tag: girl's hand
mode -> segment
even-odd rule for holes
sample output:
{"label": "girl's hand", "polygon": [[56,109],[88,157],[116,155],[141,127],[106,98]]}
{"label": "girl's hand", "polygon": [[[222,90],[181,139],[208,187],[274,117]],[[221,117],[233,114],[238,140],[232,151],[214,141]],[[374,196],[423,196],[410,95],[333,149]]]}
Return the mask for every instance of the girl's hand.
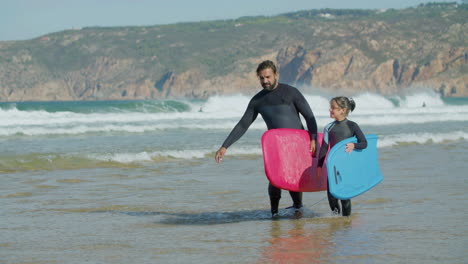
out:
{"label": "girl's hand", "polygon": [[354,143],[347,143],[345,149],[345,151],[349,153],[352,152],[355,147]]}

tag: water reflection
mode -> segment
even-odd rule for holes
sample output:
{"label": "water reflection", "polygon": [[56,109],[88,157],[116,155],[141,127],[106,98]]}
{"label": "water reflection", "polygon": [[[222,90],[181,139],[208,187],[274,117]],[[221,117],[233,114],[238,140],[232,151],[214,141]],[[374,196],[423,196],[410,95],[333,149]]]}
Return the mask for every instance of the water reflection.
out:
{"label": "water reflection", "polygon": [[286,263],[290,264],[315,263],[325,263],[336,250],[335,239],[335,234],[352,226],[352,218],[329,218],[325,219],[302,219],[291,221],[271,221],[270,237],[268,241],[268,246],[263,249],[261,259],[256,263]]}

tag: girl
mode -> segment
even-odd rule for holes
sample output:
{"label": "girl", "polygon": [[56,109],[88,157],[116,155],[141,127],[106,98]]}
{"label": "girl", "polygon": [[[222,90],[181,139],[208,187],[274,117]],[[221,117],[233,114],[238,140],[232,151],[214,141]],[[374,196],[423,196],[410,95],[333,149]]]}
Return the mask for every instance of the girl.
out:
{"label": "girl", "polygon": [[[355,136],[358,143],[347,143],[344,151],[350,152],[354,149],[363,149],[367,147],[367,141],[362,131],[356,123],[347,119],[348,114],[354,110],[356,105],[354,101],[343,96],[339,96],[330,100],[330,117],[336,120],[326,126],[324,130],[324,138],[323,138],[319,155],[318,167],[322,167],[328,151],[330,149],[337,143],[347,138]],[[329,204],[331,209],[334,214],[338,214],[342,213],[343,216],[349,216],[351,213],[351,200],[341,200],[341,210],[337,199],[333,197],[328,188],[327,192]]]}

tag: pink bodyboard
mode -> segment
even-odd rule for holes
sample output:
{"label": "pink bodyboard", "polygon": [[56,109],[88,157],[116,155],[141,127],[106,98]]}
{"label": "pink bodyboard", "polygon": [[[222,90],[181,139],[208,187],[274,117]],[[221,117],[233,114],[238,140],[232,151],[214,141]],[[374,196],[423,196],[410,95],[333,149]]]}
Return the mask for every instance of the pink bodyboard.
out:
{"label": "pink bodyboard", "polygon": [[[299,192],[312,192],[323,191],[327,189],[327,174],[321,175],[317,172],[317,166],[318,158],[313,156],[310,150],[310,138],[309,133],[305,130],[283,128],[279,129],[272,129],[265,132],[261,138],[265,172],[268,179],[273,185],[281,189]],[[320,150],[320,143],[322,142],[323,134],[318,132],[316,143],[316,148]]]}

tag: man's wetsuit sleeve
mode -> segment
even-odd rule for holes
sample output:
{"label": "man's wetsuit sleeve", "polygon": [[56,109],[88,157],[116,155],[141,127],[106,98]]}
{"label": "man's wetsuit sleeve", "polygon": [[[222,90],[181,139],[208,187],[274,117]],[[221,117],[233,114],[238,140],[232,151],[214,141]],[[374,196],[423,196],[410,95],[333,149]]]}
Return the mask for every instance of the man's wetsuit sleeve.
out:
{"label": "man's wetsuit sleeve", "polygon": [[297,109],[302,115],[304,118],[306,122],[307,126],[311,139],[316,139],[317,131],[317,125],[315,117],[307,101],[303,95],[298,91],[300,90],[295,89],[296,93],[294,102]]}
{"label": "man's wetsuit sleeve", "polygon": [[233,129],[222,145],[222,147],[228,148],[230,146],[235,142],[242,137],[242,135],[246,132],[250,125],[254,122],[258,115],[258,113],[255,109],[253,105],[253,101],[251,100],[244,114],[240,120],[237,124]]}
{"label": "man's wetsuit sleeve", "polygon": [[354,122],[351,123],[352,129],[353,132],[354,130],[354,133],[357,139],[357,143],[353,144],[355,145],[355,149],[365,149],[367,146],[367,141],[364,134],[361,130],[359,126]]}

